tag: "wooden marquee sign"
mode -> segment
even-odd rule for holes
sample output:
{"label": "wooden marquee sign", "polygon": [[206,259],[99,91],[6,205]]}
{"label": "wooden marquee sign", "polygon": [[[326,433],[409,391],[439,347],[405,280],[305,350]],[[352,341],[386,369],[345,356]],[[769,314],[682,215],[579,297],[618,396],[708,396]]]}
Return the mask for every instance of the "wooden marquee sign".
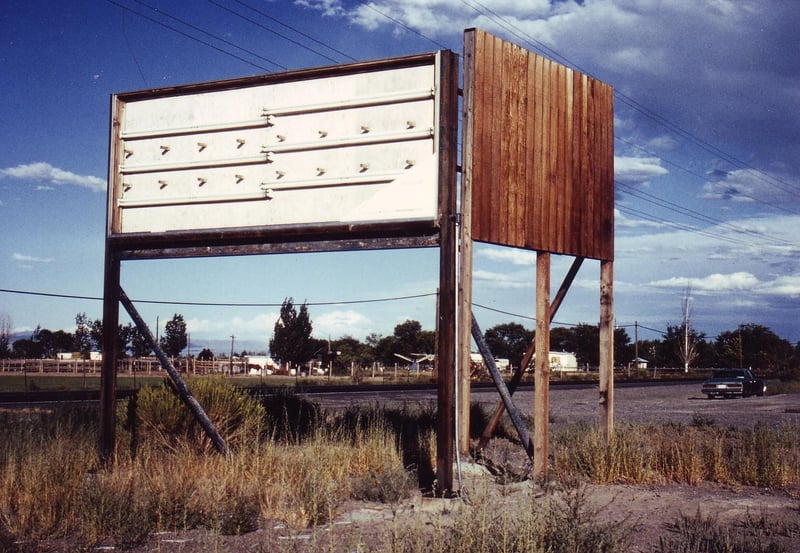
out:
{"label": "wooden marquee sign", "polygon": [[[465,31],[464,52],[460,219],[456,210],[459,56],[447,51],[407,57],[118,94],[112,97],[104,300],[104,360],[101,393],[101,456],[113,452],[116,387],[116,333],[120,300],[130,312],[135,311],[120,286],[121,261],[136,259],[423,247],[440,247],[436,356],[438,369],[437,480],[441,489],[452,490],[455,447],[468,451],[470,333],[477,328],[472,312],[472,240],[537,251],[536,338],[525,358],[537,351],[534,452],[534,474],[542,474],[547,460],[547,397],[549,325],[584,257],[601,261],[601,403],[606,431],[610,432],[613,413],[613,92],[610,86],[476,29]],[[550,301],[550,253],[575,256],[577,260],[554,301]],[[461,221],[461,279],[457,279],[457,220]],[[456,350],[461,352],[460,372],[456,368]]]}

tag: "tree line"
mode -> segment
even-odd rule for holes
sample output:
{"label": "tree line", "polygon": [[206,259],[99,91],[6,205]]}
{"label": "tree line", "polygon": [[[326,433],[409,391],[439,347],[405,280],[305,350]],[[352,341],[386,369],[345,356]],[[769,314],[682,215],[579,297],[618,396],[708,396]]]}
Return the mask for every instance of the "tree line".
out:
{"label": "tree line", "polygon": [[[634,366],[636,357],[647,362],[648,368],[711,367],[751,367],[757,371],[780,375],[794,375],[800,371],[800,343],[793,345],[763,325],[743,324],[712,339],[694,329],[680,325],[669,325],[661,338],[633,341],[626,328],[616,328],[614,334],[614,356],[617,367]],[[297,306],[291,297],[283,302],[269,342],[269,353],[275,361],[289,368],[302,367],[315,360],[339,373],[348,374],[351,366],[367,367],[376,363],[388,367],[435,352],[435,333],[424,329],[419,321],[407,320],[395,326],[392,335],[369,334],[363,342],[349,335],[333,340],[314,338],[312,320],[306,303]],[[84,312],[76,315],[76,329],[74,333],[37,328],[29,338],[10,342],[10,325],[0,325],[0,357],[31,358],[51,358],[62,352],[77,352],[86,357],[93,351],[100,351],[102,336],[102,320],[89,320]],[[551,328],[550,350],[575,353],[580,367],[594,369],[599,363],[599,329],[597,325],[580,324],[572,326]],[[512,366],[518,367],[525,351],[534,338],[534,331],[514,322],[495,325],[484,332],[484,337],[495,357],[509,359]],[[176,357],[187,347],[188,339],[184,317],[176,313],[166,324],[158,343],[168,355]],[[121,356],[141,357],[153,354],[147,342],[136,327],[130,324],[119,326],[117,334],[117,353]],[[198,358],[211,358],[213,354],[205,349]]]}
{"label": "tree line", "polygon": [[[723,332],[712,340],[694,329],[680,325],[669,325],[660,339],[633,341],[626,328],[616,328],[614,332],[614,357],[617,367],[635,366],[637,357],[651,368],[678,368],[687,365],[701,368],[724,367],[748,367],[775,375],[796,375],[800,366],[800,343],[794,345],[778,336],[767,327],[755,324],[743,324],[732,330]],[[435,352],[434,331],[424,330],[418,321],[408,320],[396,326],[392,335],[369,334],[364,342],[350,336],[329,341],[312,338],[313,328],[306,303],[298,311],[292,299],[284,301],[270,341],[270,353],[277,362],[293,366],[301,366],[315,358],[326,365],[331,364],[335,372],[345,372],[352,364],[364,367],[376,362],[388,367],[407,358]],[[579,324],[573,326],[552,328],[550,332],[550,350],[575,353],[579,366],[590,369],[599,366],[599,325]],[[518,367],[526,350],[534,338],[536,332],[512,321],[494,326],[484,331],[484,337],[495,358],[508,358],[512,366]]]}
{"label": "tree line", "polygon": [[[14,358],[37,359],[55,358],[60,353],[78,353],[81,358],[88,359],[91,352],[102,350],[103,323],[101,319],[92,320],[84,313],[78,313],[75,319],[75,332],[69,332],[62,330],[51,331],[37,326],[29,338],[18,339],[11,342],[10,325],[0,325],[0,358]],[[116,335],[117,355],[124,357],[147,357],[153,353],[148,341],[135,325],[129,323],[125,325],[119,325]],[[188,339],[185,320],[181,314],[176,314],[165,324],[164,333],[159,340],[160,347],[170,356],[177,357],[187,345]]]}

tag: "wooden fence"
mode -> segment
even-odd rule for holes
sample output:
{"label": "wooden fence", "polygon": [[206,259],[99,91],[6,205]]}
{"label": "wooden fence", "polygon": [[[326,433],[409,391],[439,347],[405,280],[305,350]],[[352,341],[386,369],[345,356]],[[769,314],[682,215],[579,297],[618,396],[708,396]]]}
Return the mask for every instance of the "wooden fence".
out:
{"label": "wooden fence", "polygon": [[[102,360],[61,359],[0,359],[0,373],[26,373],[49,374],[100,374],[102,369]],[[186,373],[200,375],[219,373],[231,374],[246,372],[244,361],[234,358],[233,362],[227,359],[208,361],[179,359],[173,360],[174,366],[180,371]],[[155,357],[145,357],[143,358],[128,358],[119,360],[117,368],[118,374],[143,374],[147,375],[165,373]]]}

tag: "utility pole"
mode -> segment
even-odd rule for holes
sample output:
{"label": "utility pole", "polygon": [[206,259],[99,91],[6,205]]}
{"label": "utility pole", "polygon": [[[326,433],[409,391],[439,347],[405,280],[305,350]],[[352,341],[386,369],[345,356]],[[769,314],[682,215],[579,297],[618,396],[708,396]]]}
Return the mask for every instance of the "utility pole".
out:
{"label": "utility pole", "polygon": [[684,310],[684,346],[683,350],[684,354],[684,372],[688,374],[689,365],[691,357],[689,349],[689,315],[690,305],[689,307],[691,287],[688,283],[683,303]]}
{"label": "utility pole", "polygon": [[738,329],[738,351],[739,363],[739,367],[742,368],[744,367],[743,358],[743,349],[741,329],[741,324]]}
{"label": "utility pole", "polygon": [[229,372],[230,376],[233,376],[233,366],[234,344],[234,335],[231,335],[231,348],[229,362]]}
{"label": "utility pole", "polygon": [[638,338],[638,321],[635,321],[634,326],[634,368],[638,371],[639,361]]}

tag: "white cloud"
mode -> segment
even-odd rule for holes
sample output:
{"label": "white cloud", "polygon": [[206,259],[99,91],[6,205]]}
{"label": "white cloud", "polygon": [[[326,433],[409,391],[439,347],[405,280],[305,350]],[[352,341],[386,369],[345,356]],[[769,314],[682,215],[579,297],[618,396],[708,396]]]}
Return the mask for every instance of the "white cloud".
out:
{"label": "white cloud", "polygon": [[703,199],[720,200],[736,202],[752,202],[759,201],[764,204],[787,205],[794,205],[797,201],[797,191],[800,187],[800,183],[793,177],[747,169],[727,172],[721,171],[712,172],[713,179],[706,182],[699,197]]}
{"label": "white cloud", "polygon": [[752,290],[757,288],[760,283],[759,279],[754,275],[748,272],[741,271],[736,273],[725,274],[717,273],[698,278],[674,277],[649,283],[650,286],[666,288],[673,288],[686,289],[688,285],[691,291],[701,293]]}
{"label": "white cloud", "polygon": [[628,183],[641,183],[646,182],[655,177],[666,175],[668,171],[660,165],[661,161],[658,157],[637,157],[615,156],[614,165],[615,178]]}
{"label": "white cloud", "polygon": [[494,262],[507,262],[514,265],[535,266],[536,260],[536,253],[531,251],[516,248],[486,245],[481,245],[475,248],[474,255],[476,259],[485,259]]}
{"label": "white cloud", "polygon": [[46,184],[38,186],[42,189],[49,189],[48,184],[53,185],[73,185],[88,188],[97,192],[104,192],[106,189],[106,181],[97,177],[84,175],[80,175],[61,169],[55,167],[45,162],[34,162],[34,163],[19,165],[15,167],[0,169],[0,175],[21,180],[42,182]]}
{"label": "white cloud", "polygon": [[494,271],[480,270],[473,271],[473,280],[482,282],[490,287],[504,289],[531,288],[535,283],[535,274],[524,275],[517,273],[503,273]]}
{"label": "white cloud", "polygon": [[795,298],[800,297],[800,275],[790,275],[788,276],[781,276],[766,284],[758,291],[761,293],[767,295],[772,295],[784,297]]}
{"label": "white cloud", "polygon": [[190,334],[196,334],[200,336],[209,336],[214,337],[234,335],[237,339],[260,340],[266,343],[271,335],[279,313],[262,313],[249,318],[241,317],[235,317],[228,319],[190,318],[186,320],[187,330]]}
{"label": "white cloud", "polygon": [[15,261],[22,263],[50,263],[55,260],[52,258],[46,258],[34,256],[18,253],[13,253],[11,258]]}
{"label": "white cloud", "polygon": [[615,218],[614,220],[616,228],[663,228],[668,227],[663,222],[653,221],[642,219],[632,219],[627,217],[615,207]]}
{"label": "white cloud", "polygon": [[337,310],[315,316],[312,320],[314,336],[319,338],[328,337],[336,338],[348,335],[358,337],[365,335],[374,326],[371,320],[360,313],[352,310]]}

